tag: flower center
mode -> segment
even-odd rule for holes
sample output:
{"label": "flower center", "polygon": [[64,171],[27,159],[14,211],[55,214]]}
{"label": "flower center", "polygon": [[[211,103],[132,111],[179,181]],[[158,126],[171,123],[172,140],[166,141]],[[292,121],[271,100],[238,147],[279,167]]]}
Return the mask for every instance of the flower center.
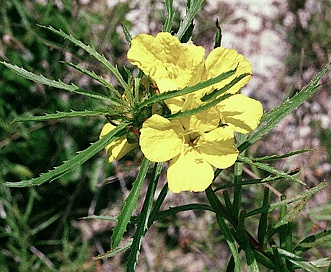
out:
{"label": "flower center", "polygon": [[195,145],[200,136],[200,133],[196,132],[191,132],[187,133],[184,137],[185,137],[185,143],[189,145],[190,146],[195,147]]}

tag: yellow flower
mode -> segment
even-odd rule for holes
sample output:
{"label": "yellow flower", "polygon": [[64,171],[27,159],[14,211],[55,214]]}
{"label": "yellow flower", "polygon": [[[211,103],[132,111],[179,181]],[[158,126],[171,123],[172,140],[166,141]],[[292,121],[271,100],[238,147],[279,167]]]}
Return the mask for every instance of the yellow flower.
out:
{"label": "yellow flower", "polygon": [[[137,145],[138,144],[131,144],[127,142],[127,139],[125,134],[118,139],[112,142],[108,145],[105,148],[109,163],[113,162],[114,159],[118,160],[120,159],[130,151],[134,149]],[[100,134],[100,138],[107,134],[115,128],[116,127],[109,123],[106,123],[103,127]]]}
{"label": "yellow flower", "polygon": [[215,108],[210,114],[211,122],[206,123],[203,117],[207,114],[196,115],[179,119],[169,120],[159,115],[155,114],[145,121],[141,129],[140,142],[141,149],[147,159],[155,162],[159,162],[171,160],[167,173],[167,177],[170,190],[176,193],[183,191],[203,191],[211,184],[214,176],[213,167],[222,168],[226,168],[234,164],[237,158],[238,152],[234,145],[234,130],[229,126],[218,126],[218,113]]}
{"label": "yellow flower", "polygon": [[202,47],[189,43],[184,45],[175,37],[168,33],[160,33],[155,37],[145,34],[138,35],[132,41],[131,47],[127,55],[130,62],[138,67],[156,83],[161,93],[172,90],[179,90],[188,86],[192,86],[229,71],[236,69],[235,74],[228,78],[210,87],[188,95],[167,100],[166,103],[172,113],[183,112],[197,108],[208,102],[201,102],[201,97],[206,93],[223,87],[236,77],[242,74],[250,74],[226,91],[231,96],[205,111],[199,112],[190,116],[169,120],[159,115],[155,114],[144,122],[141,129],[140,142],[141,149],[147,159],[156,162],[161,162],[171,160],[167,173],[169,189],[176,193],[182,191],[204,191],[211,183],[214,176],[213,167],[224,169],[235,163],[238,153],[234,143],[234,132],[248,133],[255,129],[259,123],[263,112],[261,103],[238,93],[241,88],[249,81],[252,70],[250,63],[241,55],[234,50],[223,48],[216,48],[204,59],[205,51]]}
{"label": "yellow flower", "polygon": [[[220,89],[236,77],[245,73],[252,74],[252,69],[250,63],[240,54],[234,50],[221,47],[214,49],[205,60],[205,51],[203,47],[194,45],[192,42],[185,45],[181,44],[177,38],[169,33],[163,32],[154,37],[146,34],[141,34],[134,37],[127,55],[128,59],[133,65],[137,65],[143,72],[155,81],[161,93],[172,90],[180,90],[187,86],[191,86],[217,76],[221,74],[237,68],[236,73],[232,76],[212,86],[203,92],[208,92],[209,90]],[[180,111],[186,98],[179,98],[177,97],[166,101],[171,111],[174,113]],[[228,90],[228,93],[235,94],[248,82],[251,76],[247,76]]]}

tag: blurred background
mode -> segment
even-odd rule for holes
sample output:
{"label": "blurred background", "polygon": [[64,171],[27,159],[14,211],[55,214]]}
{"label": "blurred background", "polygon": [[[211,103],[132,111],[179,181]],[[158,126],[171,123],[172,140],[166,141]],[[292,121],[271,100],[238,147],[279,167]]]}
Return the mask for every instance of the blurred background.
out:
{"label": "blurred background", "polygon": [[[126,255],[122,254],[112,259],[93,261],[92,257],[109,250],[111,231],[115,222],[99,220],[83,220],[79,218],[90,215],[104,215],[117,216],[137,174],[142,157],[138,152],[131,153],[118,163],[108,164],[103,152],[72,172],[51,183],[34,188],[10,189],[3,186],[3,181],[12,182],[36,177],[69,159],[98,139],[99,133],[106,119],[102,118],[79,118],[42,122],[11,123],[18,116],[40,115],[62,111],[92,109],[98,107],[98,101],[31,82],[0,65],[0,244],[0,271],[123,271]],[[193,42],[206,48],[207,54],[213,49],[216,19],[218,19],[223,33],[222,46],[236,49],[252,63],[254,76],[242,92],[260,100],[267,112],[301,90],[323,67],[331,62],[331,2],[327,0],[268,0],[262,1],[253,0],[216,1],[206,0],[194,23]],[[50,25],[74,36],[106,56],[111,63],[120,67],[129,66],[126,57],[127,46],[121,25],[125,25],[133,36],[140,33],[156,34],[161,31],[166,16],[164,1],[144,0],[107,0],[0,0],[0,59],[53,79],[60,79],[66,83],[72,82],[87,89],[98,91],[99,84],[60,61],[73,62],[95,72],[116,85],[105,69],[81,50],[37,25]],[[190,211],[156,223],[147,234],[143,242],[137,271],[219,271],[228,260],[229,253],[216,225],[213,214]],[[292,114],[284,119],[275,129],[248,150],[254,156],[279,154],[310,147],[313,151],[272,163],[275,167],[287,171],[300,168],[300,178],[312,187],[324,180],[329,181],[331,174],[331,120],[330,72],[326,74],[322,88],[308,101]],[[309,202],[296,225],[295,239],[300,240],[310,234],[327,228],[331,221],[330,187],[327,187]],[[204,193],[169,193],[163,207],[205,201]],[[278,201],[282,194],[291,197],[303,191],[302,186],[286,181],[271,183],[272,199]],[[244,187],[243,209],[250,209],[258,206],[263,195],[263,185]],[[331,242],[327,241],[323,248],[315,248],[306,258],[330,257]],[[174,31],[185,14],[185,1],[174,1],[176,11]],[[248,178],[265,177],[266,173],[244,169]],[[230,182],[231,176],[225,171],[215,183]],[[258,218],[252,218],[252,227]]]}

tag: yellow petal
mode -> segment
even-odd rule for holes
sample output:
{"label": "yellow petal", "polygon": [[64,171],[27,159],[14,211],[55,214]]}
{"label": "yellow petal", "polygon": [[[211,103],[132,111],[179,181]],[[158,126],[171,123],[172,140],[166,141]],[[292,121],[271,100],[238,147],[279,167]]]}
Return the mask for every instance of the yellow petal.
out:
{"label": "yellow petal", "polygon": [[183,130],[179,121],[177,120],[170,121],[160,115],[154,114],[148,119],[144,122],[142,127],[140,131],[140,143],[141,149],[146,158],[154,162],[161,162],[169,160],[173,158],[180,153],[182,147],[183,141]]}
{"label": "yellow petal", "polygon": [[192,191],[197,192],[204,191],[212,182],[214,175],[212,166],[202,159],[196,151],[192,147],[188,147],[186,151],[182,153],[172,160],[170,164],[167,172],[167,176],[169,188],[172,192],[177,193],[184,191]]}
{"label": "yellow petal", "polygon": [[256,100],[240,94],[236,94],[222,101],[217,106],[222,116],[222,120],[224,123],[231,124],[235,127],[235,131],[242,133],[248,133],[254,130],[258,125],[262,116],[263,112],[263,108],[261,103]]}
{"label": "yellow petal", "polygon": [[[252,74],[252,68],[248,60],[244,56],[240,54],[235,50],[225,48],[221,47],[218,47],[211,52],[208,56],[206,60],[206,67],[208,75],[208,78],[212,78],[217,76],[223,73],[235,69],[237,66],[237,70],[235,74],[227,79],[220,82],[214,85],[214,89],[220,89],[230,82],[236,77],[242,74],[247,73]],[[247,76],[244,78],[226,92],[231,93],[236,93],[250,80],[251,76]]]}
{"label": "yellow petal", "polygon": [[162,32],[155,37],[145,34],[141,34],[134,37],[131,43],[131,47],[128,52],[127,56],[132,65],[136,65],[146,74],[150,76],[156,83],[161,93],[167,91],[172,90],[181,89],[187,86],[191,86],[201,81],[202,77],[205,78],[206,76],[204,64],[204,56],[205,52],[203,47],[190,44],[185,46],[177,38],[166,32]]}
{"label": "yellow petal", "polygon": [[214,130],[204,134],[200,137],[197,143],[197,149],[200,153],[202,157],[212,165],[217,168],[224,169],[229,167],[234,164],[236,160],[238,155],[238,151],[234,144],[234,132],[232,128],[228,126],[223,126],[225,127],[220,127]]}
{"label": "yellow petal", "polygon": [[[105,148],[109,163],[113,162],[114,159],[119,160],[129,152],[134,149],[137,145],[138,144],[130,144],[127,142],[126,135],[125,135],[107,145]],[[107,134],[115,128],[116,127],[109,123],[106,123],[102,129],[100,134],[100,138]]]}
{"label": "yellow petal", "polygon": [[[181,121],[186,131],[193,131],[203,133],[214,129],[218,127],[220,119],[219,111],[214,107],[209,108],[209,109],[199,112],[196,114],[181,118]],[[188,95],[182,108],[182,112],[189,110],[195,109],[203,105],[200,99],[199,99],[194,95]]]}

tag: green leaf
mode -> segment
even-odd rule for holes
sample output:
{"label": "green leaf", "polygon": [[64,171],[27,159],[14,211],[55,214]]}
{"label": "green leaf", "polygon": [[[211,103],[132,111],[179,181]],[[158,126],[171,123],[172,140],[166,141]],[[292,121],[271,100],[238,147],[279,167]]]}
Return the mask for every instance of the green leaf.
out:
{"label": "green leaf", "polygon": [[170,116],[165,116],[166,118],[171,119],[175,119],[193,115],[203,111],[207,111],[210,108],[216,105],[222,101],[233,95],[231,94],[226,94],[222,96],[221,96],[214,100],[208,103],[202,105],[196,108],[192,108],[194,109],[183,111],[185,112],[180,111],[174,114],[168,115]]}
{"label": "green leaf", "polygon": [[[266,236],[268,224],[268,213],[269,212],[266,211],[262,212],[259,220],[258,231],[258,241],[261,246],[265,249],[267,242]],[[263,200],[262,207],[268,207],[269,205],[269,190],[270,189],[266,188],[264,190],[264,195]]]}
{"label": "green leaf", "polygon": [[[266,235],[269,237],[270,237],[276,232],[278,228],[293,221],[299,214],[305,206],[309,200],[310,198],[309,197],[301,199],[293,209],[285,214],[271,229],[269,229]],[[312,196],[313,195],[309,196],[312,197]]]}
{"label": "green leaf", "polygon": [[286,263],[286,259],[281,256],[278,251],[278,249],[274,244],[272,247],[273,256],[273,260],[277,268],[277,271],[291,272],[291,270],[287,267]]}
{"label": "green leaf", "polygon": [[154,221],[158,220],[160,219],[155,219],[156,213],[157,215],[159,211],[164,200],[167,195],[168,191],[168,183],[165,183],[155,202],[154,206],[150,214],[150,216],[148,224],[148,228],[152,225]]}
{"label": "green leaf", "polygon": [[184,19],[180,24],[180,26],[176,36],[180,41],[182,37],[183,37],[189,28],[192,22],[199,10],[204,0],[192,0],[191,4],[190,5],[187,10],[187,13]]}
{"label": "green leaf", "polygon": [[299,268],[304,269],[306,270],[304,271],[315,272],[324,272],[311,263],[307,262],[304,258],[293,253],[292,253],[280,248],[277,248],[277,250],[281,256],[285,257],[286,259],[299,267]]}
{"label": "green leaf", "polygon": [[291,180],[307,187],[307,186],[305,183],[298,179],[282,171],[278,170],[275,168],[267,164],[259,162],[255,162],[252,160],[250,158],[239,155],[237,160],[247,164],[250,165],[254,166],[260,169],[268,172],[277,176],[282,177],[286,179]]}
{"label": "green leaf", "polygon": [[[237,184],[239,185],[245,186],[255,184],[261,184],[278,180],[283,179],[283,177],[281,176],[269,176],[262,179],[245,180]],[[214,190],[215,192],[221,190],[234,187],[234,186],[238,185],[235,183],[229,183],[231,184],[226,184],[219,186],[217,186]],[[293,175],[298,173],[298,170],[296,169],[292,171],[286,174],[290,175]]]}
{"label": "green leaf", "polygon": [[210,206],[205,204],[195,203],[190,203],[192,204],[188,204],[174,207],[170,207],[169,209],[160,211],[153,216],[150,221],[151,221],[150,224],[151,224],[155,221],[159,221],[167,217],[172,216],[180,212],[194,210],[202,210],[215,212],[213,208]]}
{"label": "green leaf", "polygon": [[238,237],[241,241],[240,245],[243,249],[245,253],[246,257],[246,262],[248,266],[250,272],[258,272],[259,270],[255,257],[254,252],[250,244],[246,233],[245,220],[245,211],[241,211],[239,217],[237,229]]}
{"label": "green leaf", "polygon": [[215,210],[216,214],[216,218],[218,225],[220,228],[221,232],[226,240],[227,243],[231,251],[232,255],[234,259],[235,266],[234,271],[240,272],[241,271],[240,258],[235,242],[235,240],[229,228],[225,222],[223,216],[224,215],[219,212],[223,209],[222,205],[219,200],[215,194],[212,190],[210,186],[205,190],[205,192],[210,204],[213,209]]}
{"label": "green leaf", "polygon": [[108,110],[101,110],[91,111],[87,110],[81,111],[73,111],[69,112],[58,112],[54,114],[49,114],[47,113],[43,116],[20,117],[19,118],[14,120],[13,122],[17,122],[36,121],[46,121],[50,120],[67,118],[82,117],[86,117],[99,116],[106,115],[110,113]]}
{"label": "green leaf", "polygon": [[99,99],[112,102],[113,103],[117,103],[112,98],[83,89],[73,84],[73,83],[69,85],[59,80],[58,81],[49,79],[45,77],[42,75],[37,75],[30,72],[22,68],[3,61],[0,62],[0,63],[4,64],[6,67],[12,70],[21,76],[32,81],[45,85],[56,88],[72,92],[87,96],[92,98]]}
{"label": "green leaf", "polygon": [[165,7],[166,7],[167,15],[164,25],[163,24],[162,32],[171,32],[172,27],[175,13],[173,7],[173,0],[166,0]]}
{"label": "green leaf", "polygon": [[323,243],[327,242],[331,240],[331,229],[329,229],[309,236],[307,237],[302,241],[295,247],[294,251],[296,254],[300,254],[312,248],[323,245]]}
{"label": "green leaf", "polygon": [[82,217],[79,219],[92,220],[98,220],[113,221],[117,221],[117,217],[110,216],[96,215],[89,215],[91,216]]}
{"label": "green leaf", "polygon": [[147,173],[150,163],[150,161],[144,158],[141,165],[140,170],[131,190],[128,196],[125,201],[124,205],[120,214],[117,218],[118,218],[118,222],[113,230],[113,233],[111,239],[111,248],[116,248],[119,244],[122,239],[125,232],[128,224],[131,218],[132,213],[136,206],[142,185]]}
{"label": "green leaf", "polygon": [[229,71],[221,74],[221,75],[215,77],[199,83],[193,86],[185,87],[184,89],[165,92],[161,94],[155,95],[145,100],[138,106],[138,110],[142,109],[143,107],[150,106],[168,99],[176,97],[181,96],[197,91],[215,84],[225,79],[226,79],[235,74],[236,70],[236,69]]}
{"label": "green leaf", "polygon": [[305,191],[302,193],[292,198],[283,200],[276,203],[273,203],[266,207],[262,207],[249,212],[247,212],[246,217],[252,216],[263,212],[267,212],[269,213],[276,209],[281,207],[281,206],[296,202],[306,198],[309,198],[317,193],[324,188],[329,185],[327,182],[321,182],[321,183],[314,187]]}
{"label": "green leaf", "polygon": [[121,25],[123,30],[124,35],[127,43],[128,43],[129,46],[131,46],[132,37],[130,33],[125,25],[125,24],[122,23]]}
{"label": "green leaf", "polygon": [[302,104],[321,87],[322,84],[319,84],[319,81],[328,69],[327,65],[322,71],[318,73],[316,77],[304,88],[302,90],[273,110],[263,115],[260,126],[255,130],[247,140],[238,147],[238,150],[241,152],[249,146],[258,140],[276,126],[285,116],[289,115],[292,111],[296,109]]}
{"label": "green leaf", "polygon": [[274,155],[261,157],[255,158],[254,157],[253,161],[258,162],[266,161],[275,160],[281,159],[296,155],[301,154],[307,152],[313,151],[313,149],[300,149],[302,150],[297,150],[293,151],[280,155]]}
{"label": "green leaf", "polygon": [[214,48],[220,47],[221,45],[222,35],[222,31],[220,26],[219,23],[218,19],[216,19],[215,26],[216,24],[216,28],[215,41]]}
{"label": "green leaf", "polygon": [[[121,94],[109,83],[102,77],[95,74],[96,73],[92,71],[92,72],[88,70],[73,63],[65,62],[63,62],[70,66],[84,74],[85,74],[97,81],[110,90],[116,95],[118,99],[118,103],[120,103],[121,100],[119,99],[121,96]],[[115,99],[114,97],[113,99]]]}
{"label": "green leaf", "polygon": [[[244,73],[234,78],[231,82],[227,84],[223,87],[220,89],[216,89],[212,92],[203,96],[201,99],[204,102],[209,100],[213,100],[214,99],[228,90],[244,78],[250,75],[249,73]],[[236,71],[237,67],[235,70],[231,70],[234,71]]]}
{"label": "green leaf", "polygon": [[261,264],[267,268],[271,269],[271,271],[277,271],[275,263],[269,259],[266,255],[259,251],[255,250],[254,252],[257,262]]}
{"label": "green leaf", "polygon": [[68,172],[72,170],[81,165],[97,153],[106,147],[110,143],[114,140],[121,136],[126,129],[127,123],[122,123],[113,130],[96,142],[86,149],[80,152],[73,158],[61,165],[48,172],[43,174],[39,177],[28,180],[24,180],[19,182],[6,182],[5,185],[9,187],[21,187],[38,186],[46,182],[50,182],[62,176]]}
{"label": "green leaf", "polygon": [[154,165],[154,169],[146,195],[142,210],[139,216],[139,220],[137,226],[137,228],[133,236],[133,242],[130,248],[130,254],[128,258],[127,265],[127,271],[134,271],[137,263],[141,245],[142,239],[146,232],[148,228],[148,224],[149,218],[153,203],[156,187],[163,167],[163,163],[158,163]]}
{"label": "green leaf", "polygon": [[[205,104],[203,104],[196,108],[182,112],[180,111],[174,114],[165,117],[169,119],[181,118],[186,116],[190,116],[198,113],[203,111],[207,111],[210,108],[214,106],[233,95],[234,94],[228,94],[220,95],[224,93],[233,86],[240,80],[249,74],[244,74],[239,76],[234,79],[229,83],[222,88],[218,89],[211,93],[212,97],[205,99],[208,95],[205,96],[201,99],[202,101],[211,100],[211,101]],[[216,98],[215,94],[216,92],[218,97]]]}
{"label": "green leaf", "polygon": [[328,271],[330,271],[330,267],[329,266],[331,265],[331,258],[320,258],[322,259],[312,260],[314,261],[309,261],[309,263],[317,267],[329,267],[329,269]]}
{"label": "green leaf", "polygon": [[89,46],[78,40],[71,35],[66,34],[66,33],[61,30],[58,30],[50,26],[39,26],[46,29],[47,29],[56,34],[70,41],[77,46],[81,48],[96,59],[106,67],[118,80],[124,89],[128,89],[128,84],[127,84],[118,70],[118,69],[113,66],[104,56],[100,54],[93,48]]}
{"label": "green leaf", "polygon": [[[239,215],[240,208],[241,204],[242,192],[242,186],[239,184],[243,181],[242,180],[243,163],[236,160],[236,163],[234,165],[234,182],[233,201],[233,213]],[[247,135],[239,133],[237,135],[237,139],[238,143],[240,143],[244,141],[246,139]]]}
{"label": "green leaf", "polygon": [[132,239],[131,238],[128,242],[123,245],[119,245],[119,246],[103,254],[101,254],[95,257],[93,257],[93,260],[99,260],[105,258],[109,258],[113,257],[118,254],[124,251],[125,251],[131,247],[132,243]]}

